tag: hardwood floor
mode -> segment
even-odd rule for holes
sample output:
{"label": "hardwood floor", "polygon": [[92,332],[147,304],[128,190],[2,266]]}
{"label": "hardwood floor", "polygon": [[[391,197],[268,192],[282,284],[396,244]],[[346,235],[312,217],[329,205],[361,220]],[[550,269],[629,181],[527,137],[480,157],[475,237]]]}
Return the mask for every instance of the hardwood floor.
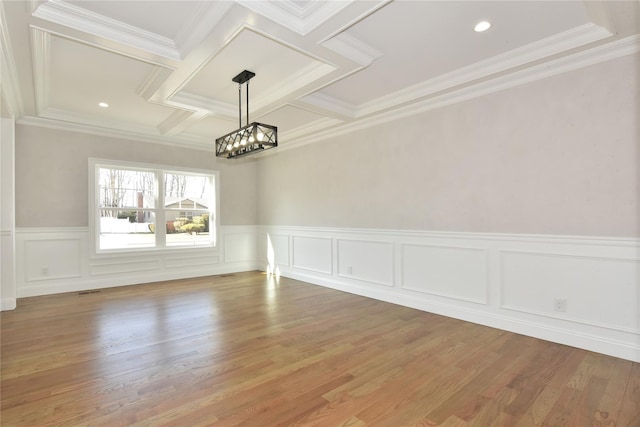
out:
{"label": "hardwood floor", "polygon": [[497,426],[555,426],[640,427],[640,364],[580,350],[282,278],[278,280],[255,272],[107,289],[93,293],[57,295],[20,299],[17,311],[1,313],[1,426],[289,426]]}

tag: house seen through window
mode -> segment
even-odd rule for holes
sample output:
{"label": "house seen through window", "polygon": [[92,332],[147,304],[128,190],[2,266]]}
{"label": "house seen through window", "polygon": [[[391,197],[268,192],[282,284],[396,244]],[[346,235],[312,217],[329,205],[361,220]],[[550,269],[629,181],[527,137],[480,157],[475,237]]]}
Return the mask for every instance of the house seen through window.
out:
{"label": "house seen through window", "polygon": [[150,165],[118,164],[104,164],[94,160],[95,174],[94,178],[95,206],[92,213],[95,225],[96,250],[101,251],[154,248],[215,247],[216,174],[155,168]]}

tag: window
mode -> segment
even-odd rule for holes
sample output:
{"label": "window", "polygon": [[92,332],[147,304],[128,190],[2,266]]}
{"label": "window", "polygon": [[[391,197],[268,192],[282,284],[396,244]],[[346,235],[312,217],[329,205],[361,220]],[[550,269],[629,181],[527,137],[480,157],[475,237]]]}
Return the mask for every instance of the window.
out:
{"label": "window", "polygon": [[106,161],[91,158],[90,163],[90,197],[91,202],[90,221],[93,226],[96,252],[175,248],[216,247],[217,172],[174,168],[124,162]]}

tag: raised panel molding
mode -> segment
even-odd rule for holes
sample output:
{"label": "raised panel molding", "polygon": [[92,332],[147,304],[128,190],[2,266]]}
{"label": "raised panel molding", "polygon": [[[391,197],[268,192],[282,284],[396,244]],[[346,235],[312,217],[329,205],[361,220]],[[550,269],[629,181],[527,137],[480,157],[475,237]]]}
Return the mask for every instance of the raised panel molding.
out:
{"label": "raised panel molding", "polygon": [[337,260],[338,276],[348,279],[354,279],[381,285],[394,287],[394,246],[392,242],[382,241],[375,241],[351,239],[337,239]]}
{"label": "raised panel molding", "polygon": [[402,288],[413,291],[482,304],[487,304],[488,282],[488,254],[486,249],[454,246],[435,245],[401,244],[402,270]]}
{"label": "raised panel molding", "polygon": [[[213,254],[182,257],[166,257],[165,264],[166,268],[175,268],[194,267],[209,266],[219,264],[220,260],[218,256]],[[241,261],[247,261],[246,259]]]}
{"label": "raised panel molding", "polygon": [[323,237],[297,236],[293,235],[292,265],[296,268],[324,274],[332,274],[333,264],[332,238]]}
{"label": "raised panel molding", "polygon": [[123,260],[119,260],[107,263],[92,264],[89,268],[89,276],[107,275],[111,275],[127,273],[131,273],[149,271],[155,271],[161,269],[161,264],[159,259],[154,259],[146,260],[140,259],[131,261]]}
{"label": "raised panel molding", "polygon": [[224,239],[223,243],[224,247],[224,259],[225,263],[253,261],[256,259],[256,231],[254,230],[249,232],[229,232],[224,234]]}
{"label": "raised panel molding", "polygon": [[[638,300],[640,295],[638,289],[638,271],[640,271],[640,261],[636,259],[622,259],[576,255],[547,252],[500,251],[500,294],[500,306],[506,309],[548,317],[556,318],[589,325],[640,334],[638,306],[628,302]],[[554,299],[566,300],[566,312],[559,312],[554,310]]]}
{"label": "raised panel molding", "polygon": [[72,278],[81,276],[82,272],[81,262],[82,242],[80,238],[50,238],[46,239],[40,238],[31,240],[24,241],[23,260],[23,265],[27,266],[24,276],[26,282]]}

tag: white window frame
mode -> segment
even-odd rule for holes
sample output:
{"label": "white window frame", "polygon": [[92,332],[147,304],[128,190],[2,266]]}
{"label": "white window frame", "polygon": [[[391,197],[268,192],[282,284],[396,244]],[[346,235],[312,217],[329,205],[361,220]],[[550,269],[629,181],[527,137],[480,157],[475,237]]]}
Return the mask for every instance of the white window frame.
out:
{"label": "white window frame", "polygon": [[[175,252],[213,250],[217,251],[219,242],[220,230],[219,214],[220,210],[219,171],[134,162],[94,158],[89,158],[88,173],[88,204],[90,240],[92,256],[97,256],[107,254],[119,254],[149,252]],[[155,247],[106,249],[100,249],[99,202],[99,194],[97,186],[99,185],[99,168],[119,168],[154,172],[157,183],[155,198],[156,205],[154,209],[156,214],[155,221],[155,237],[156,243]],[[214,208],[209,207],[210,219],[209,228],[214,237],[209,245],[186,246],[175,245],[166,246],[165,214],[164,201],[165,196],[164,177],[165,173],[209,176],[213,178],[213,189]],[[163,224],[159,228],[158,224]]]}

